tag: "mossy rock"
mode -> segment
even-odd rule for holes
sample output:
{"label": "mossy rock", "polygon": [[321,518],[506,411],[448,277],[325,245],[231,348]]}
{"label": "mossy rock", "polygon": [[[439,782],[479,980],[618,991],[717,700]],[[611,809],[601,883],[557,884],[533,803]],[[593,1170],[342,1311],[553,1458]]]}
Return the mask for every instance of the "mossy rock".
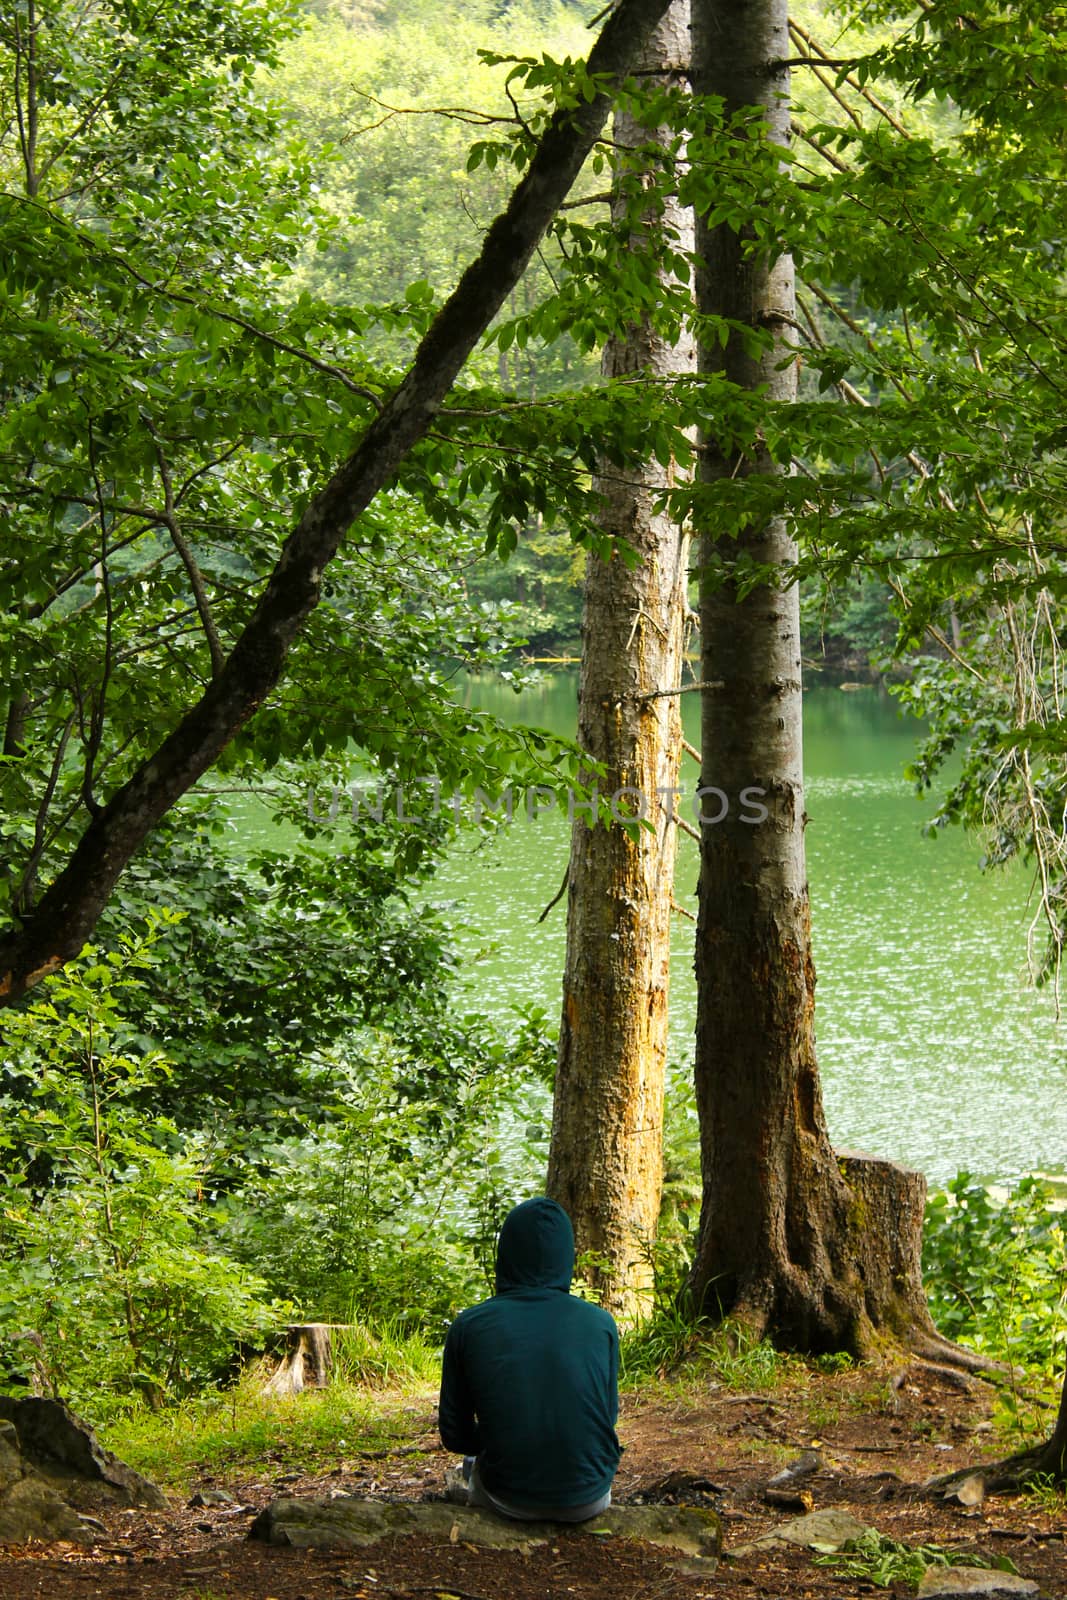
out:
{"label": "mossy rock", "polygon": [[618,1538],[647,1542],[684,1555],[686,1570],[707,1571],[714,1569],[722,1550],[722,1527],[716,1512],[704,1508],[661,1506],[614,1506],[584,1525],[508,1521],[481,1509],[440,1502],[387,1502],[340,1496],[329,1501],[280,1498],[265,1509],[253,1523],[248,1537],[268,1543],[303,1548],[361,1547],[399,1536],[420,1534],[487,1547],[525,1551],[568,1534],[605,1539]]}

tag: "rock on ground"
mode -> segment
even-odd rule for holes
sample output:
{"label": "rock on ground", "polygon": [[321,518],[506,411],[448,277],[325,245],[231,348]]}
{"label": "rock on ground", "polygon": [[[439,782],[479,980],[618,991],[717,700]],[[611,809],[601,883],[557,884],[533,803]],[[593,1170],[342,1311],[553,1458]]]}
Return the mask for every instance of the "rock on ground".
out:
{"label": "rock on ground", "polygon": [[0,1543],[52,1542],[58,1540],[87,1543],[93,1539],[92,1525],[80,1513],[106,1505],[164,1507],[167,1502],[161,1490],[99,1445],[91,1428],[74,1416],[62,1402],[33,1398],[17,1400],[0,1395]]}
{"label": "rock on ground", "polygon": [[23,1544],[33,1539],[89,1542],[92,1533],[75,1512],[24,1461],[18,1449],[17,1435],[12,1424],[0,1421],[0,1541]]}
{"label": "rock on ground", "polygon": [[781,1525],[754,1542],[739,1546],[730,1553],[740,1558],[756,1551],[765,1551],[777,1544],[790,1544],[822,1551],[840,1550],[848,1541],[858,1539],[870,1531],[867,1525],[859,1521],[848,1511],[827,1507]]}
{"label": "rock on ground", "polygon": [[705,1508],[661,1506],[615,1506],[585,1525],[508,1522],[480,1509],[439,1502],[388,1502],[341,1496],[330,1500],[277,1499],[255,1519],[248,1537],[272,1544],[308,1548],[356,1547],[407,1534],[420,1534],[487,1547],[526,1551],[566,1533],[583,1533],[590,1537],[636,1539],[675,1550],[688,1558],[687,1570],[709,1571],[716,1565],[722,1548],[721,1524],[715,1512]]}
{"label": "rock on ground", "polygon": [[1026,1597],[1038,1597],[1040,1587],[1036,1582],[1016,1574],[982,1568],[954,1567],[928,1569],[921,1580],[918,1591],[918,1600],[981,1600],[1022,1600]]}
{"label": "rock on ground", "polygon": [[63,1401],[33,1397],[18,1399],[0,1395],[0,1421],[12,1424],[17,1435],[17,1449],[26,1465],[49,1482],[62,1498],[82,1508],[110,1504],[161,1509],[167,1505],[166,1498],[158,1486],[134,1470],[99,1443],[91,1426],[77,1417]]}

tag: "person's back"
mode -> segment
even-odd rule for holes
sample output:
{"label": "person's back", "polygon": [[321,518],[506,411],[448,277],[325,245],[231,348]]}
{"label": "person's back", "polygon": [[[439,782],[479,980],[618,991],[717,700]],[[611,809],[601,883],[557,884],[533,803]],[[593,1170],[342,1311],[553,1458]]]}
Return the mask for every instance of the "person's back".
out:
{"label": "person's back", "polygon": [[574,1255],[573,1234],[568,1216],[555,1202],[539,1198],[516,1207],[505,1220],[497,1250],[496,1296],[462,1313],[450,1327],[445,1346],[439,1414],[441,1438],[446,1447],[476,1459],[471,1480],[471,1499],[512,1516],[575,1520],[597,1515],[608,1502],[620,1451],[614,1428],[617,1415],[618,1334],[610,1314],[569,1294]]}

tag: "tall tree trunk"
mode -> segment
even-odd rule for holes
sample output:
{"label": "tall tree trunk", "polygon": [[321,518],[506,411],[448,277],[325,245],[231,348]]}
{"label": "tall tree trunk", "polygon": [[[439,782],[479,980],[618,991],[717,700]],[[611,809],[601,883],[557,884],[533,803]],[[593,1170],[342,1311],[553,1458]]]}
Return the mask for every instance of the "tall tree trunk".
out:
{"label": "tall tree trunk", "polygon": [[[796,554],[784,518],[774,517],[717,540],[715,528],[704,528],[700,550],[702,667],[703,692],[702,757],[704,796],[696,965],[698,1005],[695,1067],[703,1181],[701,1226],[688,1288],[696,1308],[744,1320],[757,1332],[802,1349],[868,1349],[878,1327],[931,1347],[935,1342],[917,1266],[925,1183],[921,1176],[865,1157],[842,1162],[830,1146],[823,1110],[814,1043],[814,976],[804,847],[799,602],[795,585],[768,583],[744,595],[730,573],[735,560],[786,570]],[[796,367],[786,359],[794,302],[793,268],[787,254],[771,260],[751,252],[752,239],[725,223],[710,229],[697,218],[699,312],[772,335],[772,348],[760,358],[736,330],[725,347],[701,348],[701,364],[747,392],[764,385],[768,404],[787,404],[795,397]],[[727,117],[748,105],[762,108],[769,138],[784,147],[789,139],[787,0],[694,0],[694,92],[722,97]],[[709,432],[700,468],[705,482],[773,475],[781,470],[761,445],[746,455]]]}
{"label": "tall tree trunk", "polygon": [[586,61],[589,77],[605,87],[573,106],[561,107],[551,116],[505,209],[490,226],[480,251],[420,342],[408,372],[344,461],[312,497],[289,537],[243,632],[200,699],[180,716],[161,744],[93,817],[74,851],[25,924],[0,937],[0,1007],[10,1004],[81,951],[127,863],[168,810],[208,770],[280,680],[291,647],[320,598],[325,571],[347,530],[392,478],[407,454],[425,435],[460,370],[525,269],[601,131],[610,107],[610,90],[627,76],[649,32],[665,13],[669,0],[618,0]]}
{"label": "tall tree trunk", "polygon": [[16,689],[11,693],[4,722],[4,730],[1,754],[6,757],[13,758],[21,755],[26,726],[30,705],[29,695],[23,689]]}
{"label": "tall tree trunk", "polygon": [[[677,830],[671,792],[677,788],[681,737],[678,696],[646,697],[680,684],[687,605],[687,541],[676,523],[652,507],[672,473],[651,459],[636,480],[607,470],[595,485],[605,504],[600,523],[607,533],[624,537],[641,555],[637,565],[591,555],[586,568],[578,736],[583,749],[604,768],[599,793],[616,797],[616,815],[642,813],[654,826],[630,832],[616,819],[592,827],[580,812],[573,821],[570,859],[566,964],[548,1189],[572,1217],[579,1251],[594,1252],[599,1264],[590,1275],[605,1304],[625,1318],[636,1313],[651,1284],[651,1255],[662,1191],[663,1088],[667,1046],[669,951]],[[687,332],[676,345],[645,323],[608,342],[602,368],[609,379],[642,372],[656,378],[695,370],[695,341]],[[689,75],[689,0],[675,0],[645,50],[641,77],[674,84]],[[671,230],[680,249],[692,249],[692,215],[673,198],[643,220],[645,230]],[[618,146],[666,143],[669,135],[639,125],[631,112],[619,112],[613,130]],[[625,199],[615,202],[616,217],[626,214]]]}

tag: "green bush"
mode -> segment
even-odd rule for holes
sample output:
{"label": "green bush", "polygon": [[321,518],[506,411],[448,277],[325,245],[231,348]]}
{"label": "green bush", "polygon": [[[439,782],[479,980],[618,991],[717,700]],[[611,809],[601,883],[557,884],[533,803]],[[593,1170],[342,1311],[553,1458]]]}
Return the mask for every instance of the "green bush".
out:
{"label": "green bush", "polygon": [[522,1071],[529,1018],[509,1041],[482,1036],[476,1019],[466,1019],[481,1041],[479,1064],[470,1045],[468,1060],[457,1062],[447,1093],[413,1095],[409,1061],[394,1052],[387,1037],[364,1035],[332,1063],[332,1094],[301,1135],[259,1149],[241,1181],[221,1202],[220,1236],[229,1250],[263,1276],[272,1290],[296,1300],[309,1319],[393,1326],[437,1337],[458,1308],[491,1292],[496,1233],[511,1204],[540,1187],[544,1156],[538,1140],[545,1091],[533,1075]]}
{"label": "green bush", "polygon": [[169,1066],[157,1052],[139,1057],[113,1049],[124,992],[150,957],[151,936],[98,959],[91,951],[45,985],[45,997],[3,1019],[8,1053],[5,1093],[0,1098],[0,1207],[5,1222],[0,1247],[0,1336],[5,1346],[7,1383],[35,1383],[100,1416],[139,1397],[154,1405],[198,1388],[220,1375],[242,1341],[255,1339],[285,1312],[265,1300],[261,1279],[216,1249],[203,1187],[212,1154],[204,1139],[182,1134],[168,1118],[146,1116],[133,1102],[168,1078]]}
{"label": "green bush", "polygon": [[1061,1377],[1067,1352],[1067,1237],[1064,1212],[1056,1210],[1052,1186],[1034,1176],[1022,1179],[1008,1198],[1002,1200],[964,1171],[928,1201],[924,1238],[923,1265],[932,1316],[943,1333],[996,1358],[1028,1367],[1050,1380]]}
{"label": "green bush", "polygon": [[490,1290],[496,1232],[508,1208],[542,1184],[549,1043],[543,1014],[531,1009],[506,1037],[480,1017],[443,1016],[421,1059],[386,1026],[349,1029],[336,1045],[308,1053],[305,1094],[289,1108],[280,1138],[267,1124],[253,1138],[240,1116],[221,1126],[212,1101],[201,1129],[164,1114],[180,1072],[130,1020],[144,1005],[145,978],[173,958],[173,944],[159,936],[179,920],[171,913],[155,917],[147,935],[101,955],[88,951],[2,1022],[6,1062],[0,1081],[0,1328],[10,1386],[32,1384],[65,1397],[98,1419],[143,1399],[153,1406],[199,1392],[232,1372],[243,1347],[261,1348],[265,1332],[296,1317],[360,1324],[372,1330],[357,1364],[378,1374],[397,1367],[399,1345],[417,1335],[435,1347],[454,1310]]}

